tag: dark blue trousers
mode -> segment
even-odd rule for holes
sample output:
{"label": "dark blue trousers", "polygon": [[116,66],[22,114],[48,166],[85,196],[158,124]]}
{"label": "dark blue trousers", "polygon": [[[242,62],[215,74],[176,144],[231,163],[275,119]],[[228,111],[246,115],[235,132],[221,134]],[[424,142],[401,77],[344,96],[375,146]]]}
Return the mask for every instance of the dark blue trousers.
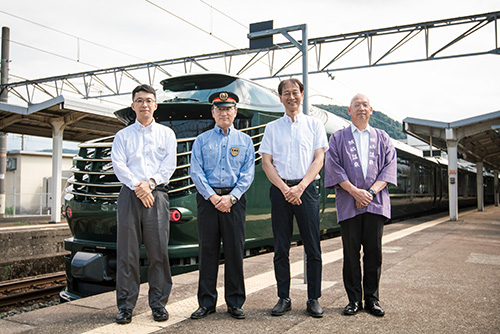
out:
{"label": "dark blue trousers", "polygon": [[300,206],[293,205],[286,201],[281,191],[276,186],[271,185],[270,193],[272,226],[274,239],[274,266],[279,298],[288,298],[290,291],[290,279],[291,281],[289,254],[293,229],[293,219],[295,216],[299,230],[306,254],[307,263],[308,299],[318,299],[321,295],[322,263],[320,243],[319,218],[319,199],[315,180],[305,190],[301,197],[302,203]]}
{"label": "dark blue trousers", "polygon": [[225,301],[228,306],[241,307],[245,300],[245,290],[243,268],[245,233],[245,220],[246,196],[242,195],[239,201],[231,207],[231,213],[223,213],[216,209],[210,200],[205,200],[201,195],[197,194],[199,250],[199,273],[198,296],[199,306],[210,308],[215,307],[217,302],[217,292],[216,288],[221,246],[221,240],[224,248],[224,273]]}

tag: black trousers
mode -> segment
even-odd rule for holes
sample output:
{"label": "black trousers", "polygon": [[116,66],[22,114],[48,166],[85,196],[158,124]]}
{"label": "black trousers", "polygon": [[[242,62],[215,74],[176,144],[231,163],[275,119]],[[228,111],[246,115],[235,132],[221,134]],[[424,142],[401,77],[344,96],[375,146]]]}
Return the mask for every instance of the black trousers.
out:
{"label": "black trousers", "polygon": [[[343,244],[343,275],[344,285],[350,302],[362,301],[364,292],[364,300],[368,300],[372,299],[379,300],[379,283],[381,274],[382,256],[382,242],[383,228],[387,218],[380,215],[369,213],[365,213],[340,222],[342,242]],[[363,278],[362,276],[360,262],[360,254],[361,246],[363,246]]]}
{"label": "black trousers", "polygon": [[217,292],[216,288],[221,246],[222,239],[224,251],[224,275],[225,301],[228,306],[241,307],[245,301],[245,292],[243,268],[245,233],[245,220],[246,198],[244,194],[237,203],[231,207],[231,213],[223,213],[216,209],[210,200],[205,200],[201,195],[197,194],[199,253],[199,273],[198,296],[199,306],[210,308],[215,307],[217,302]]}
{"label": "black trousers", "polygon": [[154,203],[151,208],[146,208],[131,189],[123,185],[118,198],[117,207],[117,262],[116,287],[117,305],[119,309],[133,309],[136,304],[139,292],[140,280],[140,273],[139,254],[141,243],[145,245],[149,263],[148,275],[149,287],[149,307],[154,308],[160,308],[166,305],[172,286],[172,281],[168,253],[169,227],[169,204],[167,192],[153,191]]}
{"label": "black trousers", "polygon": [[289,298],[291,280],[289,254],[293,229],[293,217],[295,216],[299,230],[306,254],[307,263],[308,299],[318,299],[321,295],[322,261],[321,255],[319,223],[319,200],[315,180],[306,189],[301,197],[302,203],[300,206],[293,205],[286,201],[281,191],[276,186],[271,185],[270,193],[272,226],[274,239],[274,266],[279,298]]}

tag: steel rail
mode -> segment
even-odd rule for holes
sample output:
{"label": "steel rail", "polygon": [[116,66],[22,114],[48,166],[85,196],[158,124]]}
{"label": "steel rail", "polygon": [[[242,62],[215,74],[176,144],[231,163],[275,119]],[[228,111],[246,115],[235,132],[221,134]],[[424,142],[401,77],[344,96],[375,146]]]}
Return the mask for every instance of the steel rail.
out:
{"label": "steel rail", "polygon": [[[65,285],[67,283],[59,284],[55,283],[59,281],[67,279],[66,278],[65,272],[58,272],[50,274],[12,281],[0,282],[0,303],[0,307],[10,306],[15,304],[58,294]],[[40,288],[33,288],[48,284],[56,284],[55,286]],[[25,289],[29,289],[31,288],[34,290],[19,292],[15,292],[16,290]]]}

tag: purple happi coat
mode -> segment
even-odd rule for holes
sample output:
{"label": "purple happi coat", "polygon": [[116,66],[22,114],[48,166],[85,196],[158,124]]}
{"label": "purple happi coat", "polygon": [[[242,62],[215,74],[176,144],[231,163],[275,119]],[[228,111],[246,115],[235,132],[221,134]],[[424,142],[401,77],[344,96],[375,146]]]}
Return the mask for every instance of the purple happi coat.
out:
{"label": "purple happi coat", "polygon": [[339,183],[348,180],[358,188],[368,190],[373,185],[375,181],[384,181],[390,184],[397,185],[397,162],[396,151],[390,138],[385,131],[379,129],[371,128],[369,144],[369,156],[367,174],[366,179],[364,179],[361,165],[355,141],[352,132],[351,127],[347,127],[332,134],[329,143],[329,149],[326,154],[325,167],[325,187],[335,187],[336,193],[336,202],[338,222],[352,218],[357,215],[368,212],[391,218],[391,212],[389,192],[387,187],[378,193],[373,200],[367,207],[360,209],[356,208],[354,199],[349,193],[339,186]]}

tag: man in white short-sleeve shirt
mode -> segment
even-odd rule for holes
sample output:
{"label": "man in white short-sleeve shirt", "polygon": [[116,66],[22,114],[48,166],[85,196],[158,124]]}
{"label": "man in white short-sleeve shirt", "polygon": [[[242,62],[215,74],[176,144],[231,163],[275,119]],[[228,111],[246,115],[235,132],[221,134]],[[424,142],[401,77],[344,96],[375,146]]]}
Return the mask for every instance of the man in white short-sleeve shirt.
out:
{"label": "man in white short-sleeve shirt", "polygon": [[293,219],[295,215],[307,256],[308,300],[307,305],[307,312],[314,317],[323,317],[323,310],[319,304],[318,299],[321,295],[321,279],[322,265],[320,243],[319,218],[319,198],[315,180],[319,178],[319,173],[323,165],[325,152],[328,147],[328,143],[324,125],[320,120],[303,114],[300,106],[303,99],[303,85],[298,79],[290,79],[281,82],[278,88],[280,99],[285,107],[286,114],[281,118],[268,124],[258,153],[262,154],[262,167],[272,185],[270,191],[272,225],[274,240],[274,265],[277,282],[279,300],[270,313],[274,316],[280,316],[291,309],[290,290],[290,274],[289,251],[293,228]]}

